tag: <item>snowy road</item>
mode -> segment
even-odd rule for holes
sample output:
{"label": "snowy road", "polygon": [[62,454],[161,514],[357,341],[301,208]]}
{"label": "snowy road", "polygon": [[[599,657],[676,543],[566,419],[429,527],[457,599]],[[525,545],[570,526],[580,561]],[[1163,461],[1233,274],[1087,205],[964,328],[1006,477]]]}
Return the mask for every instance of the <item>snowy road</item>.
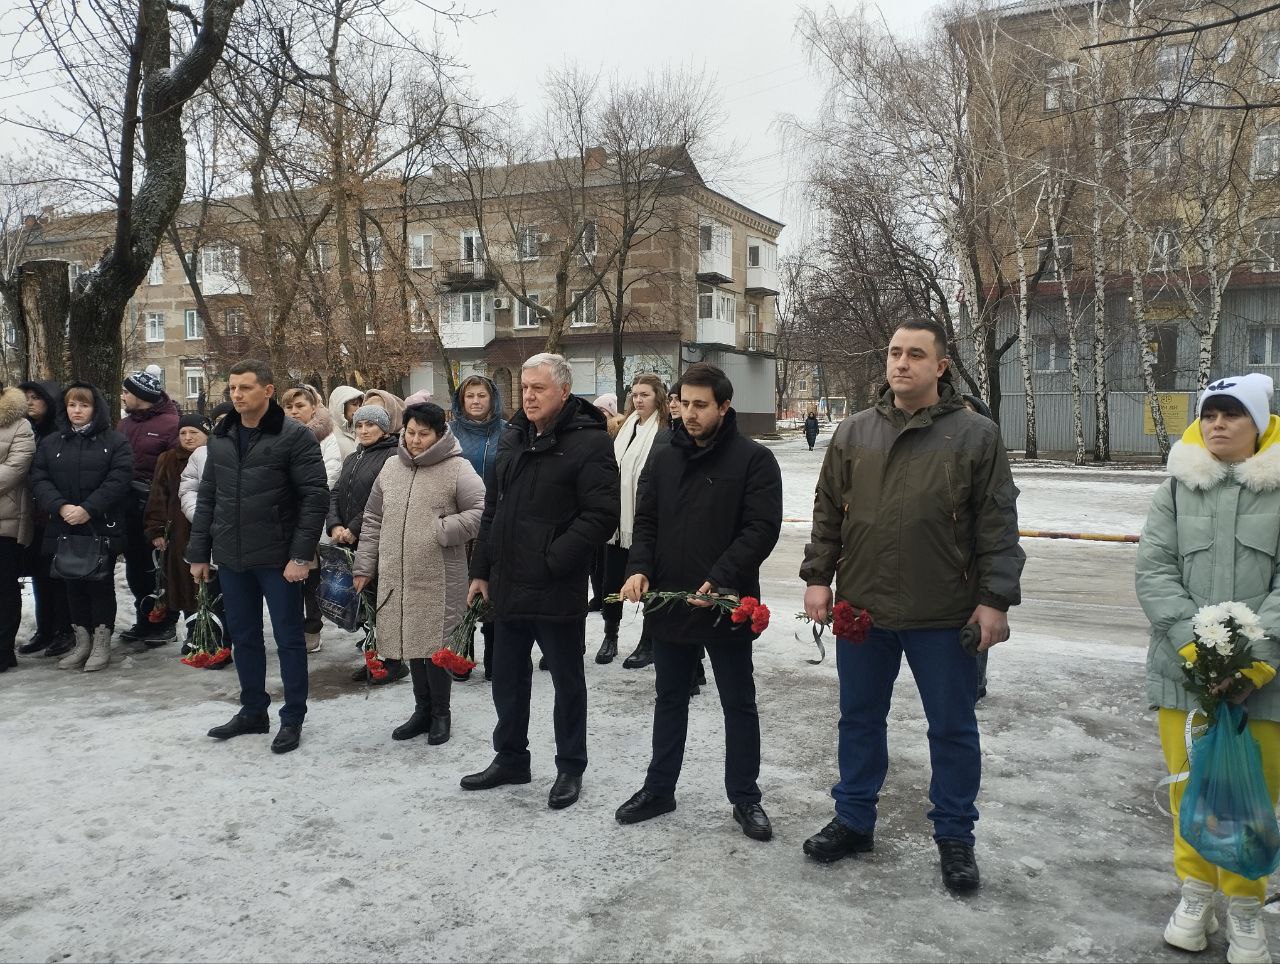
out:
{"label": "snowy road", "polygon": [[[388,739],[411,706],[407,683],[365,693],[345,680],[355,660],[349,639],[326,626],[324,651],[313,661],[313,699],[300,751],[273,758],[262,736],[215,745],[202,734],[233,711],[235,676],[179,666],[173,649],[130,654],[98,676],[60,672],[38,659],[0,677],[0,806],[6,830],[0,864],[0,960],[795,960],[1159,960],[1186,960],[1162,944],[1159,931],[1175,900],[1167,821],[1155,808],[1150,790],[1162,774],[1151,715],[1142,701],[1142,622],[1132,603],[1132,547],[1028,541],[1027,603],[1014,613],[1014,639],[991,657],[991,695],[981,705],[985,771],[978,836],[984,888],[962,900],[942,889],[926,821],[928,761],[923,715],[905,666],[893,707],[890,769],[874,855],[823,867],[805,860],[799,844],[829,819],[835,743],[835,664],[807,665],[813,647],[794,640],[804,526],[789,526],[764,575],[775,621],[755,651],[765,754],[761,784],[777,836],[767,845],[746,840],[732,822],[722,789],[723,736],[713,684],[694,702],[678,811],[646,825],[619,827],[611,814],[642,783],[650,731],[652,672],[589,664],[591,761],[579,804],[563,812],[548,811],[544,798],[553,776],[549,678],[536,673],[532,733],[534,784],[478,794],[462,794],[456,779],[488,762],[493,712],[487,684],[477,681],[455,687],[453,740],[442,748]],[[1088,523],[1137,530],[1151,482],[1023,473],[1023,519],[1072,521],[1067,497],[1091,514]],[[807,518],[819,455],[790,440],[774,446],[785,471],[788,515]],[[621,651],[635,644],[640,622],[626,618]],[[1201,960],[1224,960],[1220,935]],[[601,623],[592,616],[588,644],[594,651]]]}

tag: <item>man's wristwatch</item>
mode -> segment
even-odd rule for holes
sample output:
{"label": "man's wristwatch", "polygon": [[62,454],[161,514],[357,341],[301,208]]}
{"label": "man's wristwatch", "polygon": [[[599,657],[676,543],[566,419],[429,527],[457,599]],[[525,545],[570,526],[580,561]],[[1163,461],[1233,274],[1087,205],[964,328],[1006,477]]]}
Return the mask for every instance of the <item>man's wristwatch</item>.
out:
{"label": "man's wristwatch", "polygon": [[300,559],[291,559],[290,562],[296,565],[304,566],[308,566],[312,563],[310,560]]}

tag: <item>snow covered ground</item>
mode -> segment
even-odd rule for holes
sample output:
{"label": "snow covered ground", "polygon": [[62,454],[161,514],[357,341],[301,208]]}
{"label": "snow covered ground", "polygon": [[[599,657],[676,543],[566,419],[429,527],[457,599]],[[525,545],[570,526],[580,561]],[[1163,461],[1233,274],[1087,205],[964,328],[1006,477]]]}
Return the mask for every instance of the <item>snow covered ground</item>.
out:
{"label": "snow covered ground", "polygon": [[[118,646],[116,663],[98,675],[61,672],[40,659],[0,677],[0,800],[5,835],[0,854],[0,960],[88,960],[520,960],[949,961],[1186,960],[1161,942],[1160,930],[1177,897],[1169,860],[1169,824],[1153,803],[1152,788],[1162,775],[1152,716],[1142,701],[1141,619],[1132,606],[1132,547],[1030,542],[1026,602],[1014,615],[1014,640],[992,654],[990,696],[980,704],[985,756],[978,853],[985,886],[974,896],[956,899],[941,886],[927,820],[928,757],[923,714],[905,665],[891,711],[891,756],[874,854],[822,867],[805,859],[799,845],[830,818],[835,765],[836,676],[833,658],[811,667],[812,644],[794,638],[802,588],[795,577],[806,535],[800,525],[787,528],[764,577],[775,621],[755,649],[765,759],[760,780],[776,839],[763,845],[746,839],[732,821],[722,788],[723,732],[713,683],[694,701],[678,811],[646,824],[621,828],[612,813],[642,783],[651,727],[652,671],[588,664],[591,761],[578,805],[556,813],[545,806],[554,771],[549,677],[534,674],[533,784],[470,795],[456,781],[489,761],[493,712],[488,685],[479,679],[454,687],[454,738],[442,748],[388,738],[411,709],[407,682],[366,692],[346,679],[356,662],[350,638],[326,626],[324,651],[313,660],[311,708],[299,752],[275,758],[263,736],[215,744],[203,732],[235,711],[235,672],[194,671],[178,664],[174,647],[135,653]],[[1092,513],[1088,526],[1140,526],[1142,483],[1090,476],[1087,482],[1019,473],[1025,521],[1086,529],[1060,502],[1069,497]],[[817,472],[820,454],[790,440],[774,446],[785,471],[789,516]],[[629,615],[621,630],[624,655],[638,639],[639,620]],[[1225,960],[1221,935],[1201,960]],[[589,620],[589,650],[598,644],[599,616]]]}

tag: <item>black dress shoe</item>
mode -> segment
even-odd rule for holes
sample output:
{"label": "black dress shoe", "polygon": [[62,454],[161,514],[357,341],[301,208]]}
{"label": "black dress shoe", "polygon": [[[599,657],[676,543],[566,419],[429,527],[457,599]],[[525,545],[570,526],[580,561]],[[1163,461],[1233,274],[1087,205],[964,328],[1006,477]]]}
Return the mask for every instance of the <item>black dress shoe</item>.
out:
{"label": "black dress shoe", "polygon": [[7,670],[18,666],[18,662],[14,650],[10,649],[0,654],[0,673],[7,671]]}
{"label": "black dress shoe", "polygon": [[176,631],[174,625],[157,624],[151,627],[150,633],[137,639],[149,648],[155,648],[176,641]]}
{"label": "black dress shoe", "polygon": [[575,803],[579,798],[581,787],[581,775],[560,772],[557,776],[549,793],[548,804],[551,809],[564,809]]}
{"label": "black dress shoe", "polygon": [[770,821],[762,806],[758,803],[749,803],[745,804],[735,804],[733,808],[733,817],[747,837],[760,841],[769,841],[772,837],[772,829]]}
{"label": "black dress shoe", "polygon": [[271,745],[272,752],[278,754],[289,752],[297,748],[300,743],[301,724],[289,725],[282,724]]}
{"label": "black dress shoe", "polygon": [[380,679],[373,679],[372,685],[377,686],[381,686],[396,682],[408,676],[410,672],[406,662],[401,660],[387,660],[384,664],[387,671],[387,675]]}
{"label": "black dress shoe", "polygon": [[485,790],[507,785],[526,784],[532,781],[529,769],[517,769],[504,766],[495,760],[486,769],[478,773],[465,776],[460,781],[461,788],[465,790]]}
{"label": "black dress shoe", "polygon": [[941,871],[945,887],[954,892],[965,892],[977,889],[980,885],[979,871],[972,846],[962,841],[949,839],[938,839],[936,843],[939,851]]}
{"label": "black dress shoe", "polygon": [[642,668],[651,664],[653,660],[652,645],[649,639],[642,637],[636,649],[623,661],[623,667],[629,669]]}
{"label": "black dress shoe", "polygon": [[430,708],[420,706],[415,709],[410,718],[393,730],[392,735],[393,740],[402,741],[414,738],[429,731],[431,726]]}
{"label": "black dress shoe", "polygon": [[428,745],[440,745],[449,741],[451,733],[451,715],[446,713],[431,716],[428,740]]}
{"label": "black dress shoe", "polygon": [[265,714],[255,716],[237,713],[225,724],[213,728],[208,731],[208,736],[216,739],[223,740],[246,734],[265,734],[270,732],[270,718]]}
{"label": "black dress shoe", "polygon": [[672,796],[659,796],[644,787],[616,810],[615,817],[620,824],[632,824],[642,822],[673,811],[677,808],[676,799]]}
{"label": "black dress shoe", "polygon": [[817,833],[806,840],[803,845],[803,852],[814,860],[824,863],[832,862],[857,853],[871,852],[873,848],[873,834],[864,834],[854,830],[843,823],[837,818],[833,818],[830,823]]}
{"label": "black dress shoe", "polygon": [[595,657],[595,663],[602,665],[606,665],[612,662],[617,654],[617,635],[610,634],[605,636],[601,645]]}
{"label": "black dress shoe", "polygon": [[75,646],[75,636],[70,630],[56,634],[52,642],[39,654],[43,657],[48,658],[60,656],[70,652]]}
{"label": "black dress shoe", "polygon": [[41,652],[47,648],[52,641],[52,637],[36,634],[28,642],[21,645],[17,648],[17,653],[21,655],[33,655]]}
{"label": "black dress shoe", "polygon": [[362,664],[351,674],[351,680],[354,682],[367,682],[369,678],[368,673],[368,669],[366,665]]}
{"label": "black dress shoe", "polygon": [[460,683],[469,681],[471,677],[473,669],[469,669],[463,672],[450,671],[453,680]]}
{"label": "black dress shoe", "polygon": [[139,641],[149,634],[152,626],[139,622],[135,622],[135,624],[120,633],[119,636],[120,641],[130,643]]}

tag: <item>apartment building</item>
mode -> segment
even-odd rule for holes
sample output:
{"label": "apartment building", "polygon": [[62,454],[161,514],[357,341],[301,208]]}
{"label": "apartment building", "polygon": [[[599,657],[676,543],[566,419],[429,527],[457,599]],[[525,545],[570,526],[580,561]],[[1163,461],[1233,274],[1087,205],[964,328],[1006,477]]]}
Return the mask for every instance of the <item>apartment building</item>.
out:
{"label": "apartment building", "polygon": [[[306,235],[282,217],[262,232],[246,199],[225,201],[215,223],[194,224],[196,210],[184,208],[177,218],[208,314],[202,317],[183,263],[171,245],[162,246],[123,323],[127,366],[161,365],[169,393],[185,407],[222,392],[221,375],[234,358],[263,353],[291,380],[378,385],[403,393],[426,389],[443,400],[450,381],[481,372],[496,380],[509,413],[516,406],[521,362],[544,347],[552,320],[538,307],[577,302],[563,329],[561,351],[573,365],[575,394],[592,397],[616,389],[612,318],[623,318],[623,379],[651,370],[670,383],[692,362],[707,361],[721,366],[733,381],[740,423],[746,432],[772,432],[775,426],[775,298],[779,292],[776,242],[783,225],[706,186],[691,163],[671,183],[661,226],[639,233],[619,279],[614,260],[613,182],[604,152],[591,153],[589,189],[570,206],[556,202],[545,182],[507,180],[508,190],[500,197],[477,198],[464,174],[439,172],[408,185],[366,184],[360,227],[348,234],[348,267],[344,275],[336,230],[330,221]],[[67,259],[74,280],[111,236],[104,217],[53,220],[31,244],[35,256]],[[623,290],[620,312],[613,309],[619,283]],[[297,282],[291,295],[281,274]]]}

